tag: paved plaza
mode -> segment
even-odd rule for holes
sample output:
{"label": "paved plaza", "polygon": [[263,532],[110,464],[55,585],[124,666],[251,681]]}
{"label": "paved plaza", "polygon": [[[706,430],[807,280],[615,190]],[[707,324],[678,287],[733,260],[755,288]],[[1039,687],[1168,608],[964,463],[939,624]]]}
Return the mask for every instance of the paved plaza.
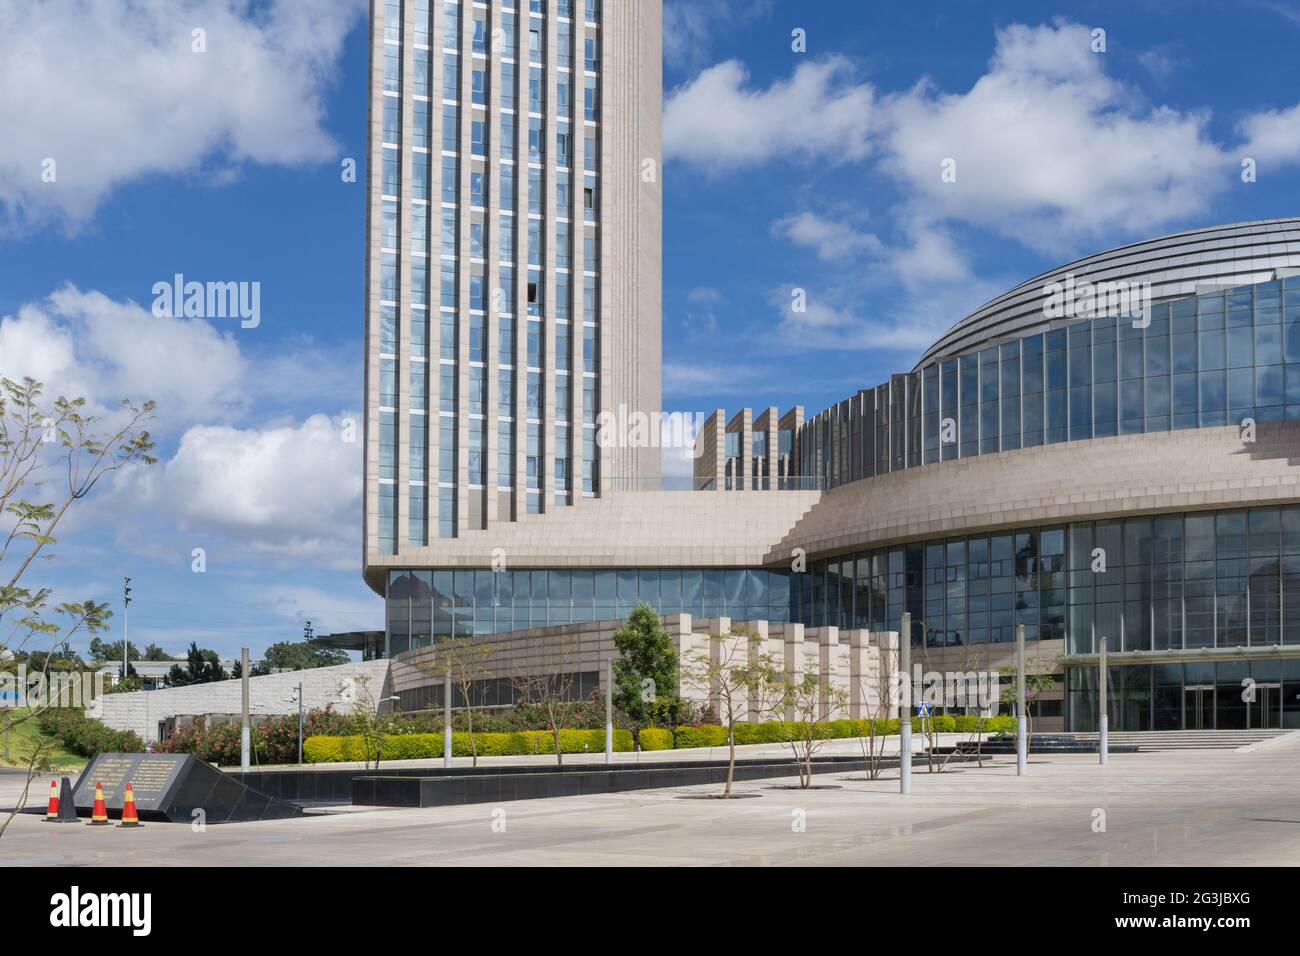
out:
{"label": "paved plaza", "polygon": [[[346,808],[290,821],[212,826],[199,833],[184,825],[153,823],[140,830],[45,824],[38,815],[20,815],[0,841],[0,853],[8,865],[39,864],[154,866],[215,865],[743,865],[1215,865],[1300,864],[1300,739],[1252,752],[1208,751],[1116,754],[1106,768],[1092,755],[1045,755],[1032,759],[1029,777],[1016,778],[1013,757],[993,757],[984,767],[952,766],[943,774],[928,774],[918,758],[913,796],[899,796],[896,772],[870,782],[860,770],[818,775],[818,790],[787,789],[796,778],[746,782],[735,788],[747,798],[727,802],[700,797],[719,792],[718,786],[413,810]],[[0,778],[0,802],[11,803],[16,778]]]}

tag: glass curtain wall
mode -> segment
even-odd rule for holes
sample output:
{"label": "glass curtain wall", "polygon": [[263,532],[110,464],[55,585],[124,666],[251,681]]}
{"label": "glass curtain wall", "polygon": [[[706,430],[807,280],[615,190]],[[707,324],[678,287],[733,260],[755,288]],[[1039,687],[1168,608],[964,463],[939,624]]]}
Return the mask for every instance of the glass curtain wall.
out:
{"label": "glass curtain wall", "polygon": [[1086,320],[935,363],[857,394],[807,421],[799,439],[801,474],[818,477],[827,487],[933,462],[1089,438],[1224,425],[1252,417],[1257,423],[1300,419],[1300,276],[1152,305],[1148,320],[1111,317]]}

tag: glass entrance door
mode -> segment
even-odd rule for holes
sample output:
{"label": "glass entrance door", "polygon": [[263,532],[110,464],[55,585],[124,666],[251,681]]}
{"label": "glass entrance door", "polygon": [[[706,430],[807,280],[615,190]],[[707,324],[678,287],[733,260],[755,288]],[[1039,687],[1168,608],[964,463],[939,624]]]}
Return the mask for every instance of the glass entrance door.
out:
{"label": "glass entrance door", "polygon": [[1214,729],[1214,685],[1187,685],[1184,689],[1184,728],[1195,730]]}
{"label": "glass entrance door", "polygon": [[1255,697],[1254,702],[1250,704],[1250,728],[1255,729],[1273,729],[1281,727],[1281,688],[1279,683],[1258,683],[1254,685]]}

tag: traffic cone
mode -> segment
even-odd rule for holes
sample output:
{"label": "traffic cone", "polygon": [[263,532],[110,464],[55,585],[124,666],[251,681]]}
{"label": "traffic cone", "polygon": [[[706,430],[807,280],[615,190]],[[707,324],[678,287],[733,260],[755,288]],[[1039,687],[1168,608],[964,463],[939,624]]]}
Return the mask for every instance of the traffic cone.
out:
{"label": "traffic cone", "polygon": [[70,823],[75,823],[79,822],[73,789],[69,778],[65,776],[62,780],[57,818],[51,820],[47,817],[47,822]]}
{"label": "traffic cone", "polygon": [[91,819],[88,825],[97,826],[109,825],[104,795],[101,783],[96,782],[96,788]]}
{"label": "traffic cone", "polygon": [[46,822],[56,821],[58,819],[59,805],[59,793],[56,781],[51,779],[51,789],[47,807]]}
{"label": "traffic cone", "polygon": [[132,785],[128,782],[126,785],[121,821],[117,826],[124,827],[137,827],[142,826],[138,816]]}

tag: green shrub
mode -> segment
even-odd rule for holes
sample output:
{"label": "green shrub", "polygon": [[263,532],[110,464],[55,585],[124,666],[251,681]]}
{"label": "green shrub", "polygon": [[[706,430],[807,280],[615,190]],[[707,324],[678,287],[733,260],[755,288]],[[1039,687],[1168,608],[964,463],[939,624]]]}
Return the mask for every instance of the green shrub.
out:
{"label": "green shrub", "polygon": [[38,724],[45,733],[58,739],[64,748],[73,753],[88,757],[98,753],[120,752],[125,753],[139,753],[145,750],[144,741],[132,731],[120,731],[114,730],[98,720],[86,716],[82,708],[46,707],[36,718]]}
{"label": "green shrub", "polygon": [[[550,731],[523,731],[508,733],[474,733],[474,748],[480,757],[555,754],[555,739]],[[444,739],[441,733],[410,733],[384,736],[383,741],[382,760],[433,759],[444,754]],[[338,737],[314,736],[304,741],[304,761],[312,763],[366,760],[365,739],[359,736]],[[561,729],[559,736],[562,754],[603,753],[605,744],[605,730]],[[471,757],[470,735],[466,732],[454,731],[452,735],[452,756]],[[614,750],[621,752],[632,751],[633,743],[631,732],[624,729],[614,729]]]}
{"label": "green shrub", "polygon": [[[673,731],[648,726],[640,731],[640,747],[645,751],[726,746],[727,728],[715,724],[680,725]],[[510,732],[475,732],[474,741],[479,757],[555,754],[554,739],[548,730],[525,730]],[[443,736],[440,732],[390,734],[384,737],[383,760],[432,759],[443,755]],[[364,739],[356,736],[316,736],[309,737],[304,744],[304,760],[309,763],[365,760]],[[805,739],[806,727],[800,722],[769,721],[760,723],[738,723],[735,729],[736,745],[785,743]],[[873,724],[876,736],[896,735],[899,731],[899,718],[868,720],[843,719],[813,724],[814,739],[844,739],[867,735]],[[933,720],[936,731],[970,733],[978,728],[987,734],[1015,732],[1015,718],[1005,715],[984,718],[965,715],[936,715]],[[560,730],[561,751],[566,754],[604,752],[604,730],[570,729]],[[471,756],[469,733],[453,731],[453,756]],[[632,751],[633,739],[629,730],[617,728],[614,733],[615,751]],[[912,728],[918,735],[921,730],[920,718],[912,717]]]}
{"label": "green shrub", "polygon": [[676,748],[680,749],[721,746],[727,743],[726,729],[720,726],[704,724],[699,726],[683,725],[677,727],[675,733]]}
{"label": "green shrub", "polygon": [[674,748],[673,732],[666,729],[654,727],[648,727],[640,730],[639,735],[640,746],[642,750],[648,751],[669,750]]}

